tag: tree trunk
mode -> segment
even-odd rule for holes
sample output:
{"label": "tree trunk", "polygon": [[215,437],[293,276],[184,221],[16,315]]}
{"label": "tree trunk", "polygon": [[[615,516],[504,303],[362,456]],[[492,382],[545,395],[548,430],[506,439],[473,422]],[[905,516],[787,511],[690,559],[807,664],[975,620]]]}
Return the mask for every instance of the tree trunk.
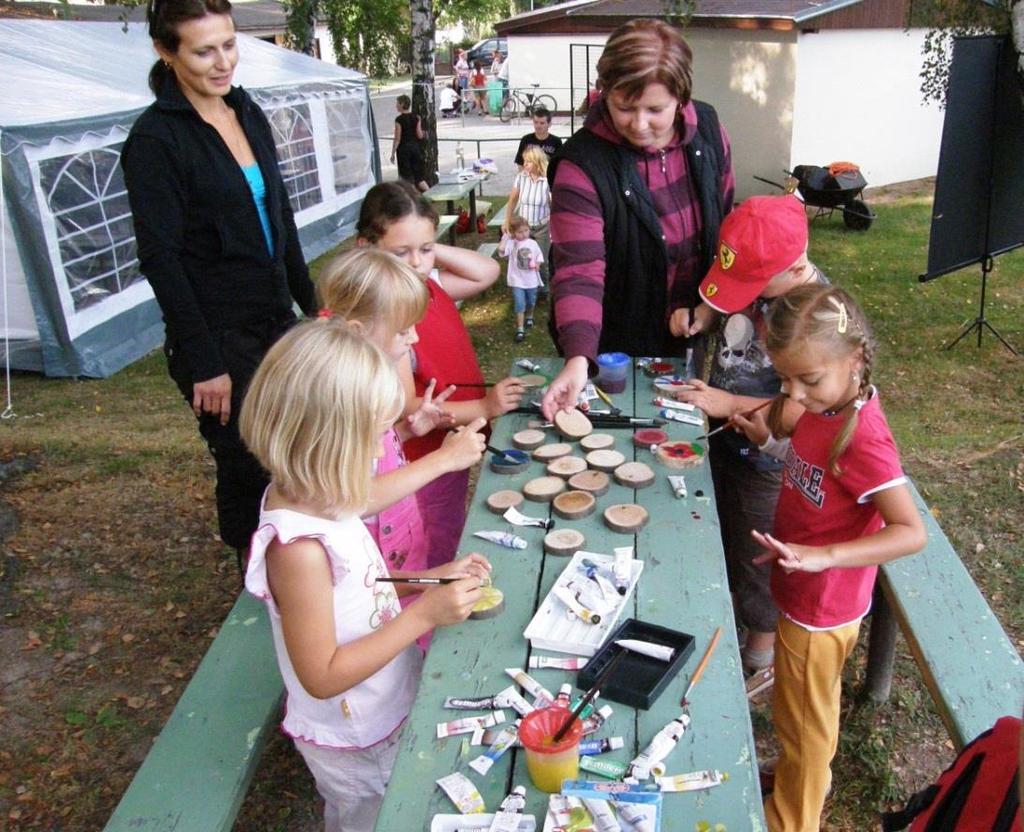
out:
{"label": "tree trunk", "polygon": [[1017,60],[1016,67],[1022,102],[1024,102],[1024,0],[1014,0],[1010,8],[1011,22],[1011,37]]}
{"label": "tree trunk", "polygon": [[289,44],[292,49],[311,56],[315,56],[315,25],[317,13],[317,0],[293,0],[285,4]]}
{"label": "tree trunk", "polygon": [[436,184],[436,172],[438,168],[438,147],[436,129],[434,76],[435,50],[435,20],[432,0],[410,0],[410,10],[412,34],[412,79],[413,83],[412,112],[419,116],[424,133],[422,148],[425,174],[428,184]]}

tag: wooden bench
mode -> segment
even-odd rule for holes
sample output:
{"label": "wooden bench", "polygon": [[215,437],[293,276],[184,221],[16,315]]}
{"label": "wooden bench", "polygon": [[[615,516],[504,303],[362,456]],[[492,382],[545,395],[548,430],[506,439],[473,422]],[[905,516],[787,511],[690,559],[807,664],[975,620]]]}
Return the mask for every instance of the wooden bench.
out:
{"label": "wooden bench", "polygon": [[508,204],[506,203],[487,221],[487,227],[490,228],[501,229],[504,222]]}
{"label": "wooden bench", "polygon": [[887,701],[891,688],[897,626],[902,631],[952,741],[958,750],[1004,715],[1020,716],[1024,691],[1024,663],[916,489],[909,485],[927,530],[928,542],[923,552],[885,564],[879,571],[879,584],[870,629],[866,692],[875,702]]}
{"label": "wooden bench", "polygon": [[105,832],[223,832],[231,831],[269,734],[278,721],[284,688],[275,660],[270,627],[264,603],[243,591],[223,624],[171,715],[105,827]]}

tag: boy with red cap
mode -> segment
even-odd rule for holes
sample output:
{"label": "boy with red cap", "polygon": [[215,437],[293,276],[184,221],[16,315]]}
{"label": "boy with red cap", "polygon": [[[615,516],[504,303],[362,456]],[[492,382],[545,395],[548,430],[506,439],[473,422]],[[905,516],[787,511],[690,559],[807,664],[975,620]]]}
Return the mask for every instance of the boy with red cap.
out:
{"label": "boy with red cap", "polygon": [[[689,381],[694,389],[677,396],[701,408],[710,417],[712,429],[737,412],[746,412],[778,394],[781,385],[764,346],[764,316],[771,300],[807,283],[829,283],[822,272],[807,259],[808,226],[803,203],[793,195],[750,197],[725,218],[720,231],[718,256],[699,288],[702,301],[693,311],[692,323],[688,310],[677,310],[669,324],[673,334],[688,336],[718,328],[719,347],[714,355],[708,384],[696,379]],[[741,653],[744,669],[751,672],[771,665],[778,612],[770,593],[770,565],[752,563],[763,550],[752,538],[750,530],[772,528],[781,482],[782,463],[747,440],[741,432],[725,430],[711,438],[711,464],[730,586],[735,596],[739,621],[747,628],[747,640]],[[787,410],[798,406],[787,402]]]}

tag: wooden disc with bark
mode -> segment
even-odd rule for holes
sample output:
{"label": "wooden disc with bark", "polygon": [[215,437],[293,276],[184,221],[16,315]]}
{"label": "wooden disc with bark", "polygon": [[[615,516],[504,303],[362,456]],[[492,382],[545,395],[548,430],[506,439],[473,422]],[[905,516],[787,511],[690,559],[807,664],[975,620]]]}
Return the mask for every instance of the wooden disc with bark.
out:
{"label": "wooden disc with bark", "polygon": [[534,373],[532,374],[527,374],[515,377],[524,387],[531,388],[537,388],[545,386],[549,381],[549,379],[543,375]]}
{"label": "wooden disc with bark", "polygon": [[568,443],[561,442],[542,445],[533,451],[532,455],[535,460],[547,462],[572,453],[572,446]]}
{"label": "wooden disc with bark", "polygon": [[604,433],[593,433],[583,437],[580,441],[581,447],[588,451],[610,448],[614,446],[615,440],[612,435]]}
{"label": "wooden disc with bark", "polygon": [[548,464],[546,470],[548,474],[561,477],[567,479],[588,469],[586,460],[580,457],[570,455],[558,458]]}
{"label": "wooden disc with bark", "polygon": [[520,492],[509,489],[505,489],[493,493],[486,498],[486,506],[492,512],[498,515],[502,515],[511,507],[517,508],[522,505],[524,498]]}
{"label": "wooden disc with bark", "polygon": [[588,418],[580,411],[575,409],[570,411],[560,411],[555,414],[553,421],[560,434],[565,438],[571,440],[579,440],[593,432],[593,426]]}
{"label": "wooden disc with bark", "polygon": [[583,491],[568,491],[555,497],[552,506],[554,513],[563,518],[573,520],[588,516],[594,512],[596,505],[596,500],[593,495]]}
{"label": "wooden disc with bark", "polygon": [[683,441],[669,441],[659,445],[656,452],[657,459],[667,467],[678,469],[697,466],[703,463],[706,455],[703,447],[697,444]]}
{"label": "wooden disc with bark", "polygon": [[523,493],[526,499],[536,502],[551,502],[555,497],[566,489],[566,481],[558,476],[545,476],[529,480],[523,487]]}
{"label": "wooden disc with bark", "polygon": [[526,429],[513,434],[512,439],[512,443],[516,448],[524,450],[531,451],[535,449],[544,443],[546,439],[546,434],[540,430]]}
{"label": "wooden disc with bark", "polygon": [[610,449],[603,449],[589,452],[586,457],[587,464],[592,468],[600,471],[611,472],[626,461],[625,457],[621,452]]}
{"label": "wooden disc with bark", "polygon": [[571,489],[588,492],[595,496],[600,496],[606,493],[610,487],[610,479],[607,473],[600,471],[591,469],[575,475],[568,480],[568,484]]}
{"label": "wooden disc with bark", "polygon": [[469,614],[469,619],[478,620],[494,618],[501,614],[504,609],[504,595],[501,590],[493,586],[486,586],[481,588],[481,596]]}
{"label": "wooden disc with bark", "polygon": [[545,552],[552,555],[565,556],[571,556],[585,545],[585,536],[576,529],[564,528],[551,531],[544,537],[543,546]]}
{"label": "wooden disc with bark", "polygon": [[638,504],[616,504],[606,508],[603,515],[606,525],[614,531],[622,533],[633,533],[647,524],[649,517],[648,511]]}
{"label": "wooden disc with bark", "polygon": [[625,463],[614,470],[613,476],[618,483],[629,488],[640,489],[648,487],[655,482],[655,473],[646,463],[635,461]]}

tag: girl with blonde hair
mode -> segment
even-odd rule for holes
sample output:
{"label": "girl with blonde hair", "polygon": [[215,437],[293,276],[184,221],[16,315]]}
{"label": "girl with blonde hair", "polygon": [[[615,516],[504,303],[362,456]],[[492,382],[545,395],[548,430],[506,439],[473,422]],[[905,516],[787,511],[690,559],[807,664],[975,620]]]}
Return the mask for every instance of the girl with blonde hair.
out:
{"label": "girl with blonde hair", "polygon": [[261,504],[259,527],[253,536],[245,588],[267,603],[278,664],[288,692],[282,731],[291,736],[314,776],[325,803],[325,826],[328,832],[372,830],[397,749],[398,735],[415,697],[423,657],[413,642],[432,628],[465,620],[480,596],[479,586],[490,570],[487,560],[478,554],[416,576],[459,578],[455,582],[430,588],[411,606],[401,611],[397,597],[410,587],[382,581],[415,575],[389,571],[359,516],[369,501],[372,463],[384,434],[402,411],[405,395],[388,357],[339,319],[318,319],[295,326],[270,349],[254,376],[243,403],[240,424],[241,436],[272,478]]}

